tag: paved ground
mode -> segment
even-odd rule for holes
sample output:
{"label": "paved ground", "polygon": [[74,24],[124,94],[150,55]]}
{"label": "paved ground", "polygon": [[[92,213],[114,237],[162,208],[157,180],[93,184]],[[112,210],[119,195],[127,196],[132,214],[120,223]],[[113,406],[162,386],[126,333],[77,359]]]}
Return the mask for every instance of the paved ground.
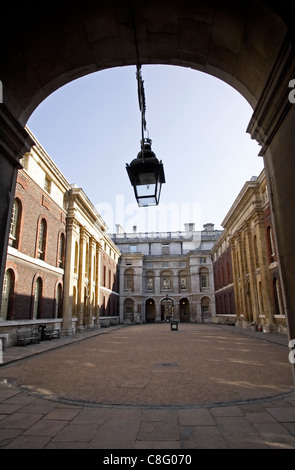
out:
{"label": "paved ground", "polygon": [[178,331],[171,331],[167,324],[100,329],[25,347],[11,347],[4,351],[4,362],[0,368],[0,448],[5,449],[177,449],[195,449],[202,448],[219,449],[295,449],[295,395],[288,356],[287,337],[280,335],[259,333],[233,327],[181,324]]}

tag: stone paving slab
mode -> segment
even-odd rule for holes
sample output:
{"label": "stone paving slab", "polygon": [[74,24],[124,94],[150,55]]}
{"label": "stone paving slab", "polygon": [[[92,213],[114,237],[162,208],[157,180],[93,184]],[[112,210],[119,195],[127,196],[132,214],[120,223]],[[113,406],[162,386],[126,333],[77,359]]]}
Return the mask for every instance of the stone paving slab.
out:
{"label": "stone paving slab", "polygon": [[[47,397],[35,390],[22,389],[16,381],[2,380],[0,382],[0,449],[99,449],[104,453],[112,449],[133,451],[133,455],[143,450],[154,449],[174,450],[189,453],[196,449],[295,449],[295,390],[267,398],[246,400],[208,405],[148,406],[117,406],[77,402],[69,403],[54,397]],[[31,360],[18,357],[29,365]],[[42,352],[45,360],[47,354]],[[233,335],[239,334],[234,330]],[[266,341],[265,334],[262,341]]]}

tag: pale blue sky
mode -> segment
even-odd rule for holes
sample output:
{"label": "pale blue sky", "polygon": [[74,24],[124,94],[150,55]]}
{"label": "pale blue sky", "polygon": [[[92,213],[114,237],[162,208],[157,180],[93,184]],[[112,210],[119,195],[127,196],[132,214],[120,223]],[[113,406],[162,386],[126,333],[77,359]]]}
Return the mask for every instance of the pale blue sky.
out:
{"label": "pale blue sky", "polygon": [[70,183],[75,183],[83,189],[109,226],[109,232],[113,232],[117,222],[130,232],[135,224],[139,231],[158,231],[183,230],[183,223],[194,222],[197,229],[202,229],[203,223],[212,222],[217,230],[245,182],[254,175],[258,176],[263,168],[263,159],[258,156],[260,146],[245,132],[253,110],[243,97],[229,85],[209,75],[189,69],[170,66],[143,65],[142,70],[146,99],[146,119],[153,150],[164,165],[166,183],[162,187],[161,201],[158,207],[138,209],[125,167],[140,151],[141,125],[137,94],[136,67],[122,67],[95,73],[74,81],[61,88],[47,98],[33,113],[27,124],[31,130]]}

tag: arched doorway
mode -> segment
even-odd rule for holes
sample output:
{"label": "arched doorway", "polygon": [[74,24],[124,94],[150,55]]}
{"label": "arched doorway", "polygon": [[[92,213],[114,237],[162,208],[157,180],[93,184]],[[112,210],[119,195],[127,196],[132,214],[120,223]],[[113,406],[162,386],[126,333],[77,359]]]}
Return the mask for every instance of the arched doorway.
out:
{"label": "arched doorway", "polygon": [[145,304],[146,308],[146,322],[148,323],[155,322],[156,318],[156,312],[155,303],[154,299],[150,299],[147,299]]}
{"label": "arched doorway", "polygon": [[172,299],[167,296],[166,298],[161,301],[161,321],[170,321],[170,320],[174,315],[174,303],[173,299]]}
{"label": "arched doorway", "polygon": [[124,300],[123,311],[123,323],[134,323],[134,302],[132,299],[128,298]]}
{"label": "arched doorway", "polygon": [[[208,73],[228,83],[242,94],[255,111],[246,131],[261,145],[261,155],[265,157],[267,179],[271,189],[276,241],[282,270],[282,285],[286,300],[290,337],[295,338],[295,295],[293,269],[295,262],[295,253],[293,247],[294,216],[295,200],[293,185],[295,174],[292,164],[295,158],[295,138],[293,130],[295,118],[295,108],[288,99],[289,83],[295,77],[294,2],[259,0],[235,2],[226,0],[203,2],[170,2],[159,0],[155,2],[94,3],[86,1],[82,6],[72,3],[70,10],[62,0],[52,3],[45,15],[34,0],[26,8],[4,1],[1,7],[0,31],[2,48],[6,52],[0,56],[1,88],[3,84],[3,101],[1,105],[0,126],[4,131],[5,138],[0,147],[0,157],[3,163],[0,178],[1,195],[0,208],[0,245],[1,267],[0,280],[3,284],[9,225],[7,221],[11,219],[12,204],[6,205],[5,195],[14,193],[16,175],[19,159],[33,144],[31,137],[24,131],[24,126],[32,112],[51,93],[63,85],[84,75],[107,68],[139,63],[171,64],[189,67]],[[23,41],[24,29],[26,33],[25,45]]]}
{"label": "arched doorway", "polygon": [[190,321],[190,306],[189,302],[187,298],[182,298],[179,303],[180,313],[180,321],[182,322],[186,322]]}
{"label": "arched doorway", "polygon": [[211,305],[211,301],[209,297],[202,297],[201,302],[201,317],[202,323],[204,323],[208,322],[211,318],[211,309],[210,311]]}

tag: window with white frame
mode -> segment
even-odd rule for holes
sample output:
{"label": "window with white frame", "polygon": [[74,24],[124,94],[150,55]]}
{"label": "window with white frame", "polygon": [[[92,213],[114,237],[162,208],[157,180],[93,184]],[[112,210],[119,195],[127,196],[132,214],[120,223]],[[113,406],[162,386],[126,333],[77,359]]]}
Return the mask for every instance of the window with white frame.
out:
{"label": "window with white frame", "polygon": [[170,272],[166,271],[166,272],[161,273],[161,290],[171,290],[172,286],[172,276]]}

